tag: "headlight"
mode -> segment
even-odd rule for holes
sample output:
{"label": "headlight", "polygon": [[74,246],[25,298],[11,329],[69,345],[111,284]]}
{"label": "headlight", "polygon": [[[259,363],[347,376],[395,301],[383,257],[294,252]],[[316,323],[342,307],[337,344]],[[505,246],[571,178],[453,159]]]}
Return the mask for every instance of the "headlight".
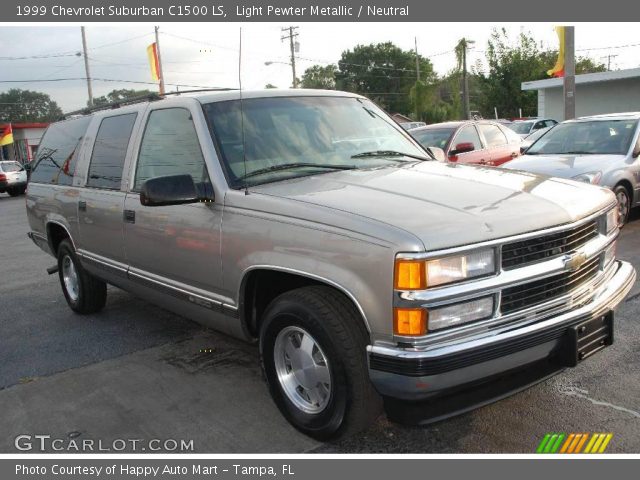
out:
{"label": "headlight", "polygon": [[475,278],[495,273],[495,249],[490,248],[460,255],[424,260],[408,260],[400,259],[396,260],[395,271],[394,288],[398,290],[419,290]]}
{"label": "headlight", "polygon": [[489,318],[493,316],[494,306],[494,296],[490,296],[449,306],[429,310],[427,326],[428,331],[433,331],[451,327],[459,326],[464,324]]}
{"label": "headlight", "polygon": [[607,234],[611,233],[613,230],[619,227],[619,212],[617,207],[608,211],[606,215],[606,220],[605,225]]}
{"label": "headlight", "polygon": [[602,172],[598,171],[593,172],[589,172],[585,173],[572,177],[573,180],[596,185],[598,184],[602,176]]}

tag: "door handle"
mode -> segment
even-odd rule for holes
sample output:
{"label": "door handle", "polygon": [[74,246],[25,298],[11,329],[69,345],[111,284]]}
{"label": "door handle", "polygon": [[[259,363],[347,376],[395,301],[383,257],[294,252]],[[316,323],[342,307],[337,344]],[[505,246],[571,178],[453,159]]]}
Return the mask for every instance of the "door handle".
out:
{"label": "door handle", "polygon": [[86,201],[82,201],[82,200],[78,202],[78,207],[79,211],[86,211],[87,209],[87,205]]}
{"label": "door handle", "polygon": [[124,210],[123,213],[123,218],[124,222],[129,223],[135,223],[135,211],[133,210]]}

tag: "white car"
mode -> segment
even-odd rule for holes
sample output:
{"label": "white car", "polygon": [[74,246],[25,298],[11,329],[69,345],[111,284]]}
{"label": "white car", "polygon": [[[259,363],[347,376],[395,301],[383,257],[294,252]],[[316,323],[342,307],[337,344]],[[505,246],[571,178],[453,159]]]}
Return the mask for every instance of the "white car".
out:
{"label": "white car", "polygon": [[540,129],[551,127],[557,124],[558,122],[552,119],[537,119],[521,120],[517,120],[507,126],[521,136],[521,138],[525,138],[532,133]]}
{"label": "white car", "polygon": [[26,191],[27,183],[27,172],[18,162],[12,161],[0,161],[0,193],[6,192],[11,196],[17,196],[22,194]]}

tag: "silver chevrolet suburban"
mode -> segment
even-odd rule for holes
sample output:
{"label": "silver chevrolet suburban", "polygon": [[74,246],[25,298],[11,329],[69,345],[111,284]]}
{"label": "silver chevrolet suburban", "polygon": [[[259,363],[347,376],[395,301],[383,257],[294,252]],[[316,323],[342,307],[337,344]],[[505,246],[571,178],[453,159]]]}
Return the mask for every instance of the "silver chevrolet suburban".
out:
{"label": "silver chevrolet suburban", "polygon": [[631,289],[636,273],[630,264],[615,259],[618,218],[615,195],[603,188],[520,172],[436,161],[442,152],[423,149],[381,109],[364,97],[348,93],[303,90],[235,92],[231,91],[175,95],[74,115],[49,127],[42,140],[26,198],[31,240],[56,259],[61,288],[71,310],[81,314],[97,313],[105,306],[108,283],[232,336],[258,341],[265,375],[276,405],[297,429],[321,439],[365,428],[379,413],[385,401],[388,414],[400,421],[432,421],[499,398],[576,364],[613,343],[614,309]]}

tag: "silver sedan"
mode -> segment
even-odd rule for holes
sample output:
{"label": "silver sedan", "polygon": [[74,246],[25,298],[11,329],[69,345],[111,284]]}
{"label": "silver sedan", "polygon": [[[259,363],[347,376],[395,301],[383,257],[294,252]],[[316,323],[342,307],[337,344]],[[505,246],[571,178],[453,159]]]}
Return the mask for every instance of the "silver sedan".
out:
{"label": "silver sedan", "polygon": [[503,165],[504,168],[521,170],[556,177],[566,178],[602,186],[610,189],[617,195],[621,223],[626,223],[631,208],[638,205],[640,201],[640,147],[639,129],[640,113],[620,113],[579,118],[561,123],[540,138],[528,148],[525,155]]}

